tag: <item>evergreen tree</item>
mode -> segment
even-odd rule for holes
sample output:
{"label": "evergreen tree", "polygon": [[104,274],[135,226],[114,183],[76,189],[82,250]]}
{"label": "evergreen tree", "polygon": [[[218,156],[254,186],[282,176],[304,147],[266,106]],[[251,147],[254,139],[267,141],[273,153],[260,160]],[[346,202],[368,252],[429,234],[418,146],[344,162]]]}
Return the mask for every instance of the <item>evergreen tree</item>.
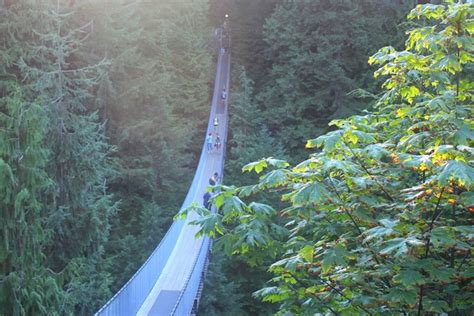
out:
{"label": "evergreen tree", "polygon": [[209,101],[209,79],[213,70],[209,53],[210,31],[207,26],[206,13],[207,6],[205,1],[183,2],[159,2],[99,1],[83,6],[81,15],[94,17],[94,31],[88,41],[90,55],[89,59],[96,59],[100,56],[108,56],[111,60],[108,74],[102,78],[97,92],[102,106],[101,115],[107,122],[107,133],[112,143],[117,145],[116,160],[118,171],[110,185],[113,192],[120,198],[121,210],[112,220],[112,235],[106,251],[115,262],[109,270],[116,278],[112,289],[117,290],[138,268],[156,246],[171,222],[172,218],[185,196],[200,150]]}
{"label": "evergreen tree", "polygon": [[0,46],[0,142],[0,214],[2,219],[0,229],[1,238],[0,249],[0,315],[22,315],[59,314],[67,311],[69,296],[62,286],[61,279],[63,275],[52,272],[46,265],[46,248],[51,239],[51,233],[47,226],[48,210],[44,203],[45,193],[52,187],[53,182],[46,172],[47,162],[51,152],[45,144],[48,116],[42,105],[42,95],[33,95],[21,85],[22,77],[16,64],[21,56],[26,59],[33,57],[34,53],[24,40],[34,38],[33,27],[38,24],[37,14],[23,1],[2,8],[0,22],[0,32],[2,40]]}
{"label": "evergreen tree", "polygon": [[62,287],[70,293],[70,309],[78,314],[88,314],[100,305],[101,298],[110,294],[108,287],[111,278],[102,268],[104,261],[104,244],[108,239],[109,219],[116,209],[107,190],[107,177],[111,171],[108,159],[111,149],[104,136],[103,127],[98,120],[91,94],[107,65],[105,61],[95,64],[89,64],[80,58],[79,51],[90,29],[91,23],[76,25],[73,19],[75,7],[69,1],[52,4],[44,3],[38,4],[26,1],[28,8],[36,11],[40,22],[34,30],[36,36],[31,38],[28,44],[34,55],[28,60],[23,59],[18,62],[21,75],[25,80],[25,87],[31,95],[41,95],[41,104],[48,116],[46,144],[51,153],[46,168],[49,175],[54,182],[44,198],[45,206],[49,211],[46,221],[52,237],[45,251],[47,259],[46,264],[51,270],[62,274]]}
{"label": "evergreen tree", "polygon": [[53,309],[58,315],[61,311],[58,307],[62,301],[68,301],[66,292],[61,290],[58,276],[45,266],[45,247],[50,239],[50,234],[45,224],[47,216],[41,198],[52,183],[45,170],[48,156],[48,151],[43,144],[47,122],[47,117],[43,108],[36,103],[25,100],[20,87],[12,80],[2,80],[0,84],[2,94],[0,98],[0,174],[0,206],[2,219],[0,232],[3,240],[0,244],[0,315],[21,315],[46,314]]}
{"label": "evergreen tree", "polygon": [[253,82],[247,75],[244,69],[240,68],[232,74],[234,78],[238,78],[237,82],[232,85],[236,91],[232,93],[231,105],[232,114],[230,118],[230,123],[229,130],[231,134],[229,144],[227,149],[229,158],[226,167],[226,174],[228,173],[230,177],[226,177],[226,183],[245,184],[240,181],[249,181],[242,176],[240,170],[248,161],[252,161],[264,156],[275,155],[283,158],[284,150],[280,142],[272,137],[262,113],[258,108],[253,98]]}
{"label": "evergreen tree", "polygon": [[207,1],[153,3],[103,0],[97,1],[47,1],[23,0],[0,4],[0,52],[1,166],[2,182],[0,186],[6,196],[2,201],[2,236],[6,236],[0,250],[2,299],[0,313],[19,315],[26,314],[91,314],[130,277],[158,243],[183,199],[199,154],[210,98],[209,83],[213,70],[210,51],[211,33],[207,25]]}
{"label": "evergreen tree", "polygon": [[368,81],[371,71],[366,62],[368,55],[397,36],[397,26],[400,9],[396,9],[392,6],[379,1],[367,0],[354,2],[346,1],[318,1],[289,2],[278,5],[270,18],[267,19],[264,29],[264,39],[268,45],[268,58],[271,63],[271,70],[266,85],[259,93],[257,99],[273,134],[282,139],[286,149],[301,159],[304,154],[301,149],[305,136],[311,133],[322,133],[329,119],[340,117],[362,110],[366,105],[366,100],[359,100],[347,94],[356,88],[373,89],[374,85]]}
{"label": "evergreen tree", "polygon": [[[209,269],[205,280],[204,289],[204,293],[199,303],[199,314],[212,316],[223,315],[243,315],[244,313],[242,309],[243,302],[241,294],[238,294],[237,286],[234,281],[229,280],[229,278],[225,270],[227,270],[228,266],[231,262],[224,257],[221,253],[218,252],[213,254],[209,265]],[[230,305],[229,302],[233,302]]]}
{"label": "evergreen tree", "polygon": [[[268,75],[272,65],[272,60],[269,59],[269,52],[268,45],[264,40],[264,27],[266,19],[272,15],[274,8],[282,1],[276,0],[228,0],[227,6],[223,11],[229,14],[228,18],[231,37],[232,51],[232,63],[243,66],[251,79],[255,84],[255,89],[258,93],[268,79]],[[223,15],[219,16],[222,20]]]}

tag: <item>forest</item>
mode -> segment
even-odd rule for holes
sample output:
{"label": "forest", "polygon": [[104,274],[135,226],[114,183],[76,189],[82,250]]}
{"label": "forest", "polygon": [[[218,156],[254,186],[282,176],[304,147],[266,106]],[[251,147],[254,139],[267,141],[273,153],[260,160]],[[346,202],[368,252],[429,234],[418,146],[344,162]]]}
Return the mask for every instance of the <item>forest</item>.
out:
{"label": "forest", "polygon": [[[471,315],[474,311],[474,118],[473,114],[474,4],[469,0],[425,1],[403,0],[174,0],[0,0],[0,315],[92,315],[124,285],[148,258],[173,222],[195,211],[200,234],[215,239],[197,315]],[[229,131],[224,181],[211,199],[217,213],[196,204],[179,212],[201,155],[213,91],[217,52],[214,36],[227,15],[232,57],[229,107]]]}

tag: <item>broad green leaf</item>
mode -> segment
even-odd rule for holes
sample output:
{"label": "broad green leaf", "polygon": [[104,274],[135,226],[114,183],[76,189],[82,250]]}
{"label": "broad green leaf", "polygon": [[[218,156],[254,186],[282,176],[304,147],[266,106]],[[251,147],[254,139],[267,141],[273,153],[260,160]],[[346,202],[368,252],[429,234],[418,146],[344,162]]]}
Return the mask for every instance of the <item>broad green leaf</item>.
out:
{"label": "broad green leaf", "polygon": [[456,131],[453,138],[456,143],[462,145],[467,145],[474,140],[474,129],[466,125],[463,125],[460,129]]}
{"label": "broad green leaf", "polygon": [[415,7],[416,8],[412,10],[408,16],[408,19],[422,18],[431,19],[437,20],[442,18],[445,11],[445,10],[444,6],[440,5],[430,4],[425,4],[423,5],[419,5]]}
{"label": "broad green leaf", "polygon": [[378,221],[383,225],[383,226],[387,228],[392,229],[399,223],[399,220],[386,218],[384,218]]}
{"label": "broad green leaf", "polygon": [[317,167],[319,164],[318,158],[312,157],[311,158],[304,161],[300,163],[296,166],[293,169],[294,172],[305,172],[309,170],[309,169],[313,169]]}
{"label": "broad green leaf", "polygon": [[373,159],[379,160],[389,155],[391,153],[383,145],[379,144],[372,144],[365,147],[365,150],[368,156],[369,157]]}
{"label": "broad green leaf", "polygon": [[240,197],[247,197],[251,195],[256,194],[259,190],[259,189],[258,185],[247,185],[249,186],[245,186],[238,188],[238,192]]}
{"label": "broad green leaf", "polygon": [[314,250],[312,246],[308,245],[307,245],[301,249],[298,253],[301,258],[302,258],[307,262],[312,262],[313,260]]}
{"label": "broad green leaf", "polygon": [[225,194],[221,192],[222,193],[219,193],[213,197],[213,202],[214,206],[218,209],[220,209],[223,204],[224,204],[225,200]]}
{"label": "broad green leaf", "polygon": [[275,214],[276,213],[274,209],[269,205],[260,203],[252,202],[249,204],[249,208],[258,215],[266,216],[267,217]]}
{"label": "broad green leaf", "polygon": [[278,287],[274,286],[275,287],[266,287],[261,289],[257,291],[252,294],[256,297],[260,297],[262,298],[264,302],[269,302],[274,303],[279,302],[289,297],[289,293],[283,293]]}
{"label": "broad green leaf", "polygon": [[336,148],[340,146],[341,140],[342,139],[343,131],[342,130],[338,130],[336,131],[330,132],[315,139],[309,140],[308,140],[306,144],[306,148],[308,148],[323,147],[325,151],[331,151]]}
{"label": "broad green leaf", "polygon": [[246,231],[244,237],[247,244],[251,247],[258,247],[266,244],[265,240],[263,238],[262,234],[259,230],[249,229],[247,230]]}
{"label": "broad green leaf", "polygon": [[406,241],[404,238],[395,238],[389,240],[385,243],[385,247],[379,252],[382,254],[388,254],[395,253],[395,256],[399,257],[407,253],[408,249]]}
{"label": "broad green leaf", "polygon": [[385,237],[383,236],[388,236],[392,234],[393,234],[393,229],[390,228],[377,226],[370,229],[363,233],[366,237],[365,236],[364,242],[368,242],[373,239],[379,239]]}
{"label": "broad green leaf", "polygon": [[363,131],[352,129],[350,129],[344,133],[343,137],[347,139],[354,144],[361,143],[365,144],[372,143],[376,141],[374,137],[374,136],[369,133]]}
{"label": "broad green leaf", "polygon": [[407,99],[408,103],[413,103],[413,99],[419,95],[420,91],[416,86],[406,86],[408,87],[403,87],[400,91],[401,94],[403,98]]}
{"label": "broad green leaf", "polygon": [[409,289],[405,288],[403,289],[397,288],[391,288],[388,294],[384,295],[384,298],[389,301],[396,303],[402,303],[406,304],[413,305],[417,302],[417,289]]}
{"label": "broad green leaf", "polygon": [[454,226],[453,229],[454,230],[460,233],[465,234],[467,238],[472,239],[474,239],[474,226]]}
{"label": "broad green leaf", "polygon": [[328,198],[328,193],[325,187],[321,184],[317,182],[312,182],[314,183],[309,183],[305,184],[295,191],[287,195],[283,196],[284,200],[290,198],[291,202],[295,205],[316,204],[320,203],[324,201]]}
{"label": "broad green leaf", "polygon": [[466,163],[462,161],[450,160],[444,167],[440,174],[437,177],[437,178],[441,185],[448,185],[450,181],[455,181],[461,186],[465,186],[468,190],[474,186],[474,168],[470,166]]}
{"label": "broad green leaf", "polygon": [[226,210],[234,212],[242,213],[244,210],[246,206],[244,202],[239,198],[236,196],[232,196],[232,197],[225,199],[223,205],[224,210],[226,213]]}
{"label": "broad green leaf", "polygon": [[401,283],[405,286],[410,287],[417,285],[424,284],[424,277],[418,272],[414,270],[402,270],[401,272],[394,277],[394,280]]}
{"label": "broad green leaf", "polygon": [[466,22],[466,29],[469,34],[474,34],[474,19],[471,19]]}
{"label": "broad green leaf", "polygon": [[263,159],[256,162],[248,163],[250,164],[245,165],[242,169],[243,172],[249,172],[253,170],[258,174],[259,173],[268,166],[266,161],[267,160]]}
{"label": "broad green leaf", "polygon": [[221,220],[222,216],[217,213],[209,212],[197,219],[190,222],[192,225],[196,225],[200,226],[200,230],[196,233],[196,237],[199,237],[203,235],[207,235],[211,237],[216,237],[216,233],[223,235],[222,224]]}
{"label": "broad green leaf", "polygon": [[351,258],[352,256],[347,250],[339,246],[336,247],[327,249],[324,253],[321,267],[324,273],[328,273],[331,269],[332,267],[337,266],[346,266],[347,264],[346,258]]}
{"label": "broad green leaf", "polygon": [[267,173],[263,176],[261,178],[259,182],[259,187],[262,188],[272,188],[284,185],[287,181],[287,176],[288,172],[287,170],[277,169],[278,170],[273,170]]}
{"label": "broad green leaf", "polygon": [[269,270],[274,272],[277,268],[282,267],[291,271],[296,271],[296,268],[298,264],[302,263],[301,257],[297,255],[286,258],[284,258],[276,262],[271,265]]}
{"label": "broad green leaf", "polygon": [[271,157],[270,157],[266,159],[266,161],[268,164],[277,168],[284,168],[289,166],[289,163],[283,160],[277,159],[275,159]]}
{"label": "broad green leaf", "polygon": [[456,243],[456,239],[455,241],[453,230],[449,227],[437,227],[432,230],[430,235],[431,241],[435,247],[446,247],[446,248],[454,246]]}
{"label": "broad green leaf", "polygon": [[351,213],[361,220],[366,221],[372,223],[376,223],[375,219],[373,218],[371,213],[367,210],[362,207],[358,207]]}
{"label": "broad green leaf", "polygon": [[370,177],[366,176],[364,177],[347,177],[348,182],[353,184],[354,186],[355,184],[356,189],[361,189],[363,190],[373,185],[374,182]]}
{"label": "broad green leaf", "polygon": [[342,161],[334,159],[327,159],[329,160],[324,160],[323,163],[322,170],[328,172],[333,170],[337,170],[346,173],[353,173],[360,172],[361,170],[357,165],[349,161]]}
{"label": "broad green leaf", "polygon": [[426,132],[422,132],[414,134],[408,135],[401,137],[400,141],[396,147],[401,148],[407,150],[419,148],[422,144],[424,144],[426,138],[428,138],[431,136],[430,133]]}
{"label": "broad green leaf", "polygon": [[456,276],[456,270],[453,269],[448,267],[433,267],[430,269],[426,269],[429,273],[432,279],[436,281],[446,282],[450,281],[452,277]]}

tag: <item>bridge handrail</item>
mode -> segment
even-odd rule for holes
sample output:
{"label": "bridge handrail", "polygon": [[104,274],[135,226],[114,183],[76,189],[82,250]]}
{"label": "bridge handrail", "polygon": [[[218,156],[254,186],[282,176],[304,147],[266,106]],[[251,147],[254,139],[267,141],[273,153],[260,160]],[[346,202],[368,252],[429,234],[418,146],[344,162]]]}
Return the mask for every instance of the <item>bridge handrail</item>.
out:
{"label": "bridge handrail", "polygon": [[[210,241],[210,237],[204,237],[204,239],[200,249],[199,254],[195,261],[193,265],[192,272],[185,282],[184,288],[181,292],[179,297],[170,315],[189,315],[192,310],[199,286],[202,275],[202,268],[204,265],[209,249]],[[197,266],[200,269],[196,269]]]}

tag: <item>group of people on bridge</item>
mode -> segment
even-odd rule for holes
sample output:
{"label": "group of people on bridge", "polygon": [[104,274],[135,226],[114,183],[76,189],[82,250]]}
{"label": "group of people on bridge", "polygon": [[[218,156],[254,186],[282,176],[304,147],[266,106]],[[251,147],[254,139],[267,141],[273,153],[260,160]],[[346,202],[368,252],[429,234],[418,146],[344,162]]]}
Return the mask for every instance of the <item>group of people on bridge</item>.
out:
{"label": "group of people on bridge", "polygon": [[[222,145],[218,130],[219,121],[217,115],[213,121],[213,125],[214,129],[208,133],[205,140],[207,152],[210,153],[214,151],[214,150],[218,152],[221,148]],[[216,171],[209,180],[209,185],[211,186],[211,190],[207,189],[203,196],[203,205],[206,209],[211,210],[212,204],[210,201],[213,195],[214,191],[214,187],[219,181],[219,175]],[[224,44],[229,42],[226,30],[225,23],[221,35],[221,47],[220,51],[221,55],[224,55],[228,46]],[[221,106],[225,106],[227,99],[228,94],[227,93],[226,86],[224,85],[221,91],[220,96],[221,102]],[[223,41],[222,40],[227,38],[227,40]]]}
{"label": "group of people on bridge", "polygon": [[206,145],[208,153],[211,153],[214,149],[217,151],[219,151],[221,147],[221,141],[218,133],[216,131],[214,136],[212,132],[209,132],[209,133],[206,138]]}

